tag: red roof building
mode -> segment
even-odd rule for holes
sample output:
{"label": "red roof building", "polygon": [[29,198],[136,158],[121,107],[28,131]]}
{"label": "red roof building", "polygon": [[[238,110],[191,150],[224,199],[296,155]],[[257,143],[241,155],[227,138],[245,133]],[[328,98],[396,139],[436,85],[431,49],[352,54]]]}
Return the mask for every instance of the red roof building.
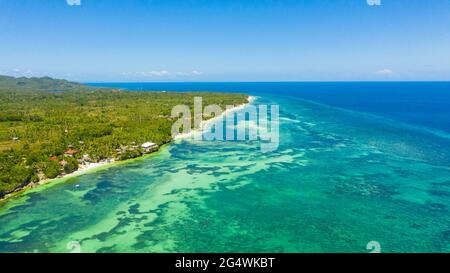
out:
{"label": "red roof building", "polygon": [[65,155],[72,156],[78,153],[78,151],[74,149],[71,148],[69,149],[66,151],[65,150]]}

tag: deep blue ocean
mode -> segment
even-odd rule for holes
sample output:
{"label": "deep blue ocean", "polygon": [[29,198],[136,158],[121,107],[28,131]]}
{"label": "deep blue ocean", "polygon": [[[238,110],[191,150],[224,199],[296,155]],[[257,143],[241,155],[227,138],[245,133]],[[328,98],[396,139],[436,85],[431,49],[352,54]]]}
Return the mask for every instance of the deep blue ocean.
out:
{"label": "deep blue ocean", "polygon": [[388,118],[414,125],[442,131],[450,132],[450,82],[225,82],[189,82],[185,83],[89,83],[89,85],[96,86],[122,88],[130,90],[181,91],[201,91],[236,92],[257,95],[271,94],[281,96],[290,96],[309,100],[336,107],[379,115]]}

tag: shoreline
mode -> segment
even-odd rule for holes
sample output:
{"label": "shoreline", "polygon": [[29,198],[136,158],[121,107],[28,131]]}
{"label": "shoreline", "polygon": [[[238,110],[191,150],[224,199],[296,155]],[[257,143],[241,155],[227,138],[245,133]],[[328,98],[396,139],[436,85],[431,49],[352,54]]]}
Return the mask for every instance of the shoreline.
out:
{"label": "shoreline", "polygon": [[193,137],[195,133],[200,133],[205,123],[213,121],[217,119],[222,118],[228,113],[229,113],[243,109],[247,105],[252,103],[256,98],[255,96],[248,96],[247,103],[245,103],[224,111],[219,116],[203,121],[202,119],[202,125],[200,129],[192,130],[188,133],[178,135],[170,141],[162,145],[155,151],[139,156],[139,157],[122,160],[109,159],[103,160],[99,162],[80,165],[78,169],[71,173],[62,175],[54,178],[41,180],[35,183],[30,183],[22,187],[16,189],[0,198],[0,204],[4,203],[10,199],[24,194],[30,190],[47,185],[60,180],[63,181],[67,179],[80,176],[92,172],[97,171],[105,167],[109,167],[119,163],[125,163],[133,160],[145,158],[147,156],[154,155],[158,153],[163,147],[177,140],[182,139],[189,137]]}
{"label": "shoreline", "polygon": [[226,110],[224,111],[219,115],[212,118],[206,120],[202,120],[200,127],[202,128],[192,129],[190,132],[177,135],[173,139],[173,141],[179,140],[181,139],[192,138],[197,134],[202,132],[205,125],[206,125],[213,122],[218,119],[223,118],[229,113],[232,113],[240,110],[245,108],[245,107],[253,102],[258,97],[252,96],[248,96],[247,101],[247,103],[242,104]]}

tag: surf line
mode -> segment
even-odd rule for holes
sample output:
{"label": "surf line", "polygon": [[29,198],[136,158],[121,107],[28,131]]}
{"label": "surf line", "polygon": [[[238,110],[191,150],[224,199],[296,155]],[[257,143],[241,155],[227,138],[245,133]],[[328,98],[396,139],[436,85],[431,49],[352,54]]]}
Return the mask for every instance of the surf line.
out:
{"label": "surf line", "polygon": [[[261,153],[270,152],[279,148],[279,105],[265,105],[261,104],[257,106],[252,104],[246,104],[236,107],[233,105],[227,105],[225,111],[218,105],[210,105],[203,107],[202,101],[202,97],[194,97],[194,104],[193,127],[192,124],[192,116],[190,107],[187,105],[178,105],[173,108],[171,114],[172,118],[179,118],[173,124],[171,133],[174,139],[183,138],[189,138],[200,141],[212,141],[216,140],[223,141],[259,141]],[[204,121],[204,117],[212,119]]]}

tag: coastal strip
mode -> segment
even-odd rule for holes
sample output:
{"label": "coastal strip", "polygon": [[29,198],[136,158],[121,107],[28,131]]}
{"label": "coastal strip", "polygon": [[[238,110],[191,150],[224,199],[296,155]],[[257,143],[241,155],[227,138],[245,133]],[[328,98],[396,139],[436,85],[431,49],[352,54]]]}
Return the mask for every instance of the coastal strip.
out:
{"label": "coastal strip", "polygon": [[206,123],[215,121],[218,119],[223,118],[226,114],[239,111],[255,101],[256,97],[252,96],[248,96],[247,103],[242,104],[226,110],[222,112],[220,116],[213,117],[205,121],[202,121],[202,127],[198,130],[193,130],[186,134],[181,134],[177,136],[173,139],[167,143],[165,143],[149,153],[143,154],[139,157],[122,160],[117,160],[113,158],[105,159],[98,162],[85,162],[79,165],[78,169],[71,173],[59,175],[58,177],[49,179],[43,179],[38,182],[34,183],[30,183],[24,186],[16,188],[16,189],[6,194],[0,198],[0,202],[2,203],[8,199],[19,196],[29,190],[58,181],[64,181],[69,178],[75,177],[100,170],[118,163],[122,163],[129,162],[133,160],[140,159],[146,156],[153,155],[161,149],[163,145],[169,144],[177,140],[190,137],[196,133],[202,133],[201,129]]}

